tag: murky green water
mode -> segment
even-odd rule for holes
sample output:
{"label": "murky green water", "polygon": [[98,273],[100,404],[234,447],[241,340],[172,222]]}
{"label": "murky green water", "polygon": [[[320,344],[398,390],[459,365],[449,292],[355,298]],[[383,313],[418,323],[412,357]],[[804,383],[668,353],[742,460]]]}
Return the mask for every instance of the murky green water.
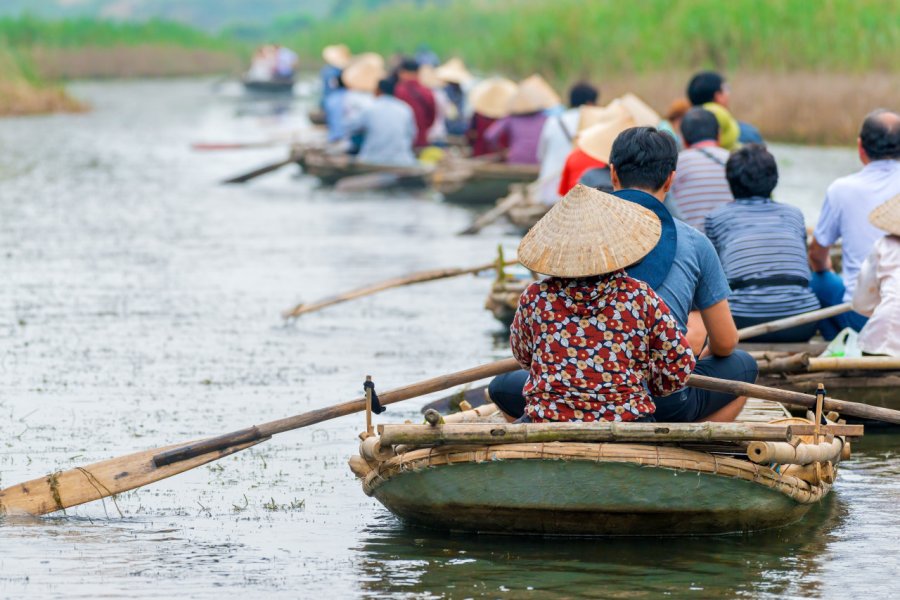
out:
{"label": "murky green water", "polygon": [[[90,114],[0,120],[0,485],[5,486],[62,468],[245,426],[354,398],[368,373],[382,390],[506,355],[494,339],[498,327],[481,307],[491,279],[464,278],[406,288],[334,308],[285,326],[278,313],[293,304],[413,270],[478,264],[491,259],[498,241],[513,249],[517,240],[498,226],[477,237],[455,237],[472,214],[421,195],[340,196],[287,169],[243,187],[219,187],[215,181],[283,156],[280,149],[200,154],[189,151],[191,140],[262,139],[297,122],[295,113],[268,114],[256,106],[212,94],[208,81],[75,84],[73,91],[96,106]],[[357,415],[285,435],[241,454],[118,498],[77,508],[60,517],[9,520],[0,526],[0,596],[290,597],[462,598],[467,597],[874,597],[890,595],[898,568],[900,480],[896,435],[875,435],[858,444],[830,499],[794,527],[749,536],[655,540],[529,540],[439,534],[407,529],[362,492],[345,465],[364,421]],[[853,151],[777,147],[784,181],[779,198],[795,200],[813,218],[827,182],[856,168]],[[425,398],[392,407],[385,418],[414,418]]]}

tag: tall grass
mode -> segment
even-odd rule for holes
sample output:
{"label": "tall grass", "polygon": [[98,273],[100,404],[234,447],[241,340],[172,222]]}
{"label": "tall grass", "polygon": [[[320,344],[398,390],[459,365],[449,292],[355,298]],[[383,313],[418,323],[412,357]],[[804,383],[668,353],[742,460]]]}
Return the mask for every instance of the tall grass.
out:
{"label": "tall grass", "polygon": [[326,44],[343,41],[356,51],[373,50],[387,54],[414,49],[418,44],[426,44],[443,56],[458,55],[481,70],[497,70],[521,76],[539,70],[560,81],[590,73],[640,73],[674,68],[693,69],[705,67],[769,71],[814,70],[853,72],[900,71],[900,3],[896,0],[518,0],[463,0],[443,1],[402,0],[375,12],[354,12],[340,20],[326,21],[289,41],[311,56]]}

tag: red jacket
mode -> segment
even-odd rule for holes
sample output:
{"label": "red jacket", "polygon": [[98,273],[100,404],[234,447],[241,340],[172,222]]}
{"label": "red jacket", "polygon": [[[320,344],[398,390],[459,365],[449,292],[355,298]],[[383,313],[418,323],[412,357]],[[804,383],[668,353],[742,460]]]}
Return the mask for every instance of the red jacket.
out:
{"label": "red jacket", "polygon": [[427,133],[435,121],[436,115],[436,103],[431,90],[414,80],[398,81],[395,87],[394,96],[405,102],[412,108],[417,126],[417,134],[414,145],[418,147],[428,146]]}

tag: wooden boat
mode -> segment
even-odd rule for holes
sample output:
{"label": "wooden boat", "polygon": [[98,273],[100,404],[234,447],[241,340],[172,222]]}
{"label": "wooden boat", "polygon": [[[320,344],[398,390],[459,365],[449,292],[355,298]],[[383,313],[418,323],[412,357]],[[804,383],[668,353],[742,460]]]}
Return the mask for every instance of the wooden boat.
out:
{"label": "wooden boat", "polygon": [[527,183],[536,179],[539,171],[539,165],[516,165],[489,161],[481,159],[470,159],[455,157],[449,157],[439,163],[432,179],[432,186],[442,194],[447,202],[470,205],[491,205],[508,193],[510,185],[518,183]]}
{"label": "wooden boat", "polygon": [[295,159],[305,173],[316,177],[325,185],[333,185],[345,178],[356,176],[372,174],[384,175],[390,178],[389,185],[378,185],[379,188],[389,187],[416,188],[426,187],[432,171],[425,167],[403,167],[371,164],[358,162],[351,156],[343,154],[331,154],[320,148],[306,148],[301,151],[295,150]]}
{"label": "wooden boat", "polygon": [[326,116],[324,110],[313,110],[308,113],[308,118],[311,124],[320,126],[322,125],[326,125]]}
{"label": "wooden boat", "polygon": [[[349,460],[352,471],[361,479],[363,490],[407,524],[424,528],[487,533],[590,536],[621,535],[681,535],[734,533],[779,527],[795,522],[829,493],[836,474],[835,464],[850,453],[844,437],[819,439],[787,433],[790,442],[756,440],[762,430],[811,425],[810,420],[791,418],[780,404],[750,399],[736,424],[506,424],[493,404],[443,417],[443,424],[379,426],[379,434],[364,438],[358,455]],[[721,432],[698,442],[700,430]],[[806,453],[816,447],[815,457]]]}
{"label": "wooden boat", "polygon": [[546,214],[552,206],[540,201],[537,196],[537,187],[535,183],[528,184],[514,184],[510,186],[508,196],[498,201],[498,204],[506,201],[514,195],[520,198],[519,202],[508,211],[507,218],[512,224],[525,233]]}
{"label": "wooden boat", "polygon": [[246,92],[257,94],[276,95],[289,95],[293,94],[294,81],[292,79],[288,80],[257,80],[243,79],[243,84]]}

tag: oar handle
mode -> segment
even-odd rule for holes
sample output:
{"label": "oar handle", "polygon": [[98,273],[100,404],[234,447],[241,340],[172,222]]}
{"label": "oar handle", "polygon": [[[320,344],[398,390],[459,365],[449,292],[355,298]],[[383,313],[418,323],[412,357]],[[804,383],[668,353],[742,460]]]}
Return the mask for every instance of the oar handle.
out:
{"label": "oar handle", "polygon": [[779,331],[815,322],[842,314],[851,311],[852,307],[850,302],[841,304],[813,311],[744,328],[738,331],[739,339],[744,340],[768,333]]}
{"label": "oar handle", "polygon": [[[699,375],[691,375],[687,384],[692,387],[742,396],[752,397],[784,403],[798,405],[814,409],[816,405],[816,396],[794,391],[771,388],[759,385],[720,379]],[[887,422],[896,424],[900,424],[900,411],[848,401],[826,398],[824,406],[826,410],[832,410],[844,415]]]}
{"label": "oar handle", "polygon": [[[366,400],[362,397],[347,402],[240,430],[159,453],[153,457],[153,463],[159,467],[270,436],[365,410]],[[437,377],[379,394],[379,399],[382,405],[391,404],[512,371],[522,368],[514,358],[506,359]]]}

